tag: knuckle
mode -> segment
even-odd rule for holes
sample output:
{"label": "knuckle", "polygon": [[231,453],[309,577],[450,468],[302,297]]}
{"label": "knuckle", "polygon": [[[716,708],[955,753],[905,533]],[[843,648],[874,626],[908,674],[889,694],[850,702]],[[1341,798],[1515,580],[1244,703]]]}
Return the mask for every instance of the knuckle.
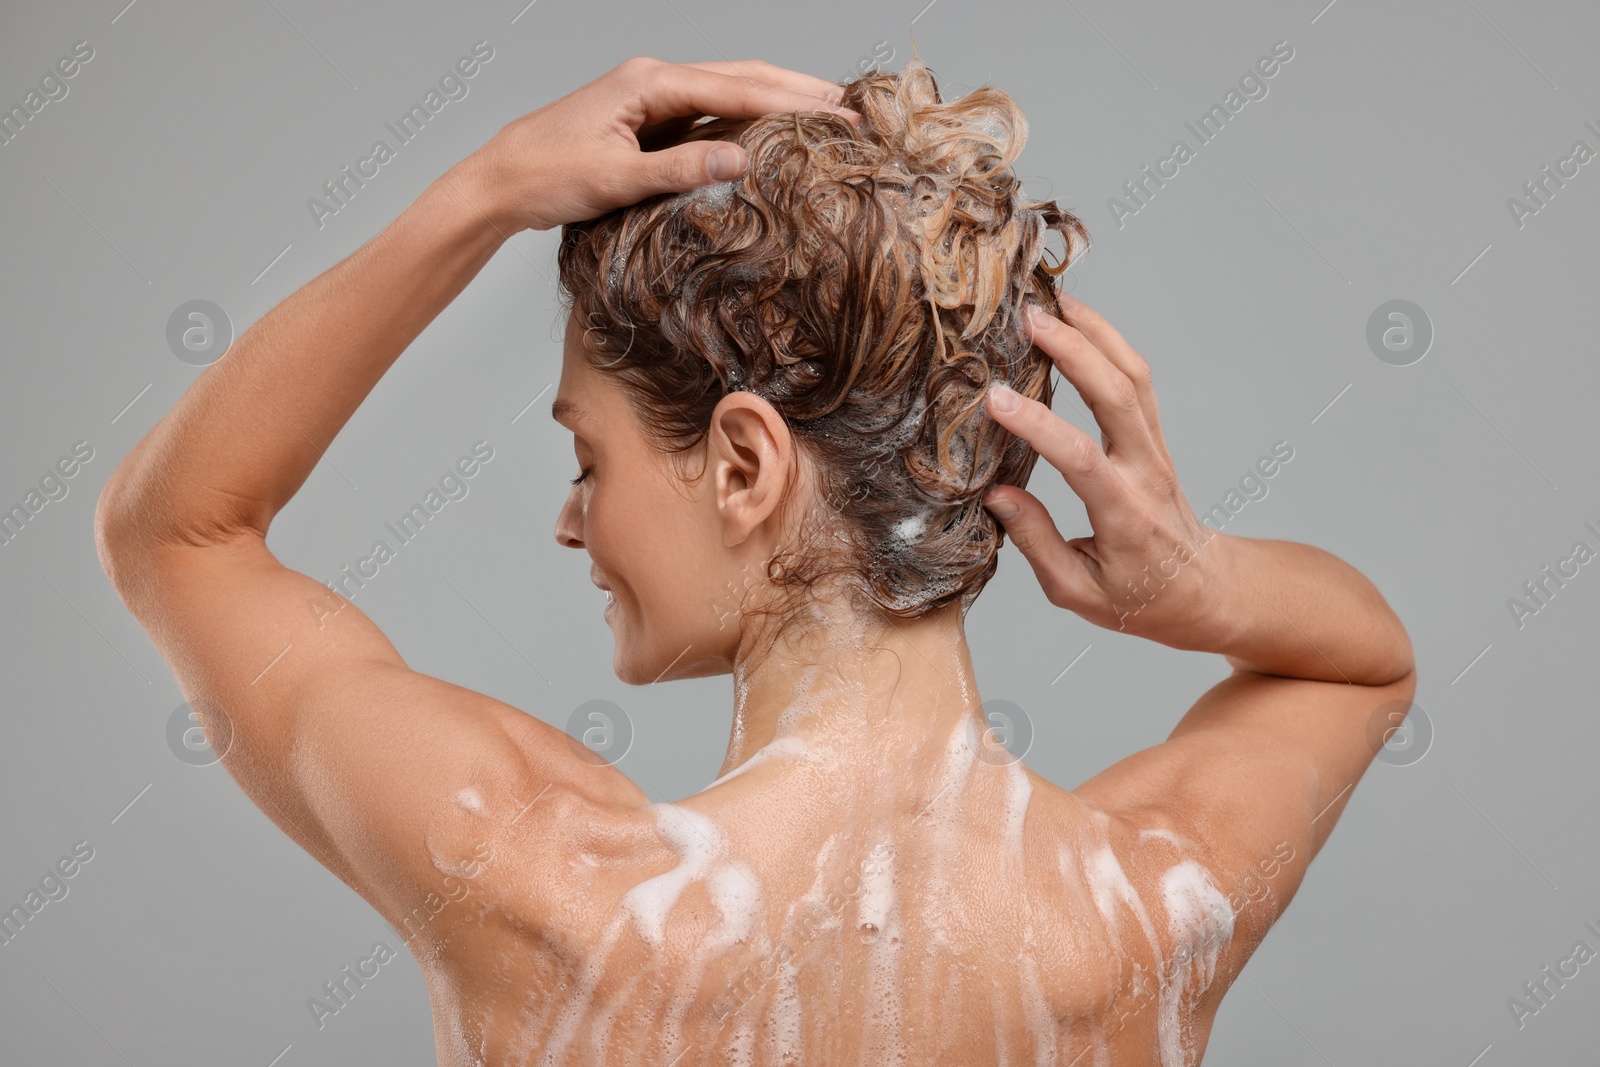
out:
{"label": "knuckle", "polygon": [[1153,385],[1153,371],[1148,361],[1138,354],[1132,354],[1130,358],[1131,364],[1128,375],[1138,389],[1142,391],[1149,390]]}
{"label": "knuckle", "polygon": [[675,188],[699,184],[703,179],[702,165],[699,159],[686,152],[674,153],[668,164],[668,179]]}
{"label": "knuckle", "polygon": [[624,177],[619,168],[613,167],[597,168],[587,180],[589,187],[595,196],[608,203],[613,202],[624,193]]}
{"label": "knuckle", "polygon": [[1154,471],[1152,476],[1157,492],[1164,498],[1170,498],[1176,496],[1180,491],[1180,485],[1175,471],[1164,463]]}
{"label": "knuckle", "polygon": [[615,72],[626,81],[634,83],[643,82],[653,76],[658,69],[666,64],[662,61],[646,55],[635,55],[625,60],[615,68]]}
{"label": "knuckle", "polygon": [[1133,411],[1139,406],[1137,390],[1132,380],[1126,375],[1119,372],[1110,379],[1107,391],[1110,402],[1120,411],[1125,413]]}
{"label": "knuckle", "polygon": [[1068,461],[1074,468],[1084,472],[1092,472],[1098,467],[1099,459],[1102,454],[1092,438],[1088,435],[1079,431],[1073,435],[1068,452]]}

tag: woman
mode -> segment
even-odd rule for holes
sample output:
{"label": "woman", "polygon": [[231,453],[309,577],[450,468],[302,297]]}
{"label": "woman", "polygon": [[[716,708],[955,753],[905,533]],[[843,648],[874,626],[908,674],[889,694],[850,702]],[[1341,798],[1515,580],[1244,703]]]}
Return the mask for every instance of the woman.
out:
{"label": "woman", "polygon": [[[429,982],[440,1063],[897,1063],[1196,1064],[1221,998],[1290,898],[1376,750],[1370,724],[1409,702],[1415,679],[1407,634],[1370,582],[1320,549],[1215,534],[1200,525],[1176,481],[1144,359],[1096,312],[1056,292],[1042,253],[1049,229],[1077,249],[1083,227],[1053,204],[1022,199],[1011,167],[1027,128],[1011,98],[989,87],[945,103],[920,62],[841,87],[760,62],[677,64],[638,58],[513,123],[438,180],[376,239],[263,316],[126,457],[102,494],[96,532],[105,569],[175,671],[234,778],[281,828],[372,904],[410,943]],[[370,619],[326,586],[281,566],[264,545],[268,526],[384,371],[514,232],[560,226],[562,287],[573,299],[553,414],[572,431],[579,471],[555,527],[607,595],[618,676],[631,683],[732,672],[736,706],[723,776],[695,797],[662,804],[533,715],[409,669]],[[1101,625],[1228,658],[1234,673],[1201,698],[1167,739],[1065,792],[1017,763],[986,730],[961,618],[995,567],[1002,530],[1020,547],[1050,601]],[[1021,488],[1040,454],[1084,501],[1094,535],[1064,541],[1038,500]],[[1081,394],[1103,431],[1100,443],[1050,413],[1052,367]]]}

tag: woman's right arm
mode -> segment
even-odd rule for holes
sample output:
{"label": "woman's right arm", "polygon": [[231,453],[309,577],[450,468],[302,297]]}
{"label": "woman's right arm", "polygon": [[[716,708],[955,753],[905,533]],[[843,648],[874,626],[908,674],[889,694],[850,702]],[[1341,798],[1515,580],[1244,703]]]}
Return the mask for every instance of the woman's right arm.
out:
{"label": "woman's right arm", "polygon": [[1094,535],[1064,540],[1037,498],[1015,486],[997,488],[985,499],[1031,564],[1049,600],[1095,623],[1179,648],[1221,653],[1235,670],[1200,698],[1164,742],[1127,757],[1073,790],[1077,797],[1138,827],[1165,827],[1198,844],[1198,857],[1228,894],[1270,867],[1270,897],[1239,915],[1234,961],[1239,967],[1288,902],[1386,736],[1410,705],[1416,682],[1411,644],[1398,618],[1366,577],[1333,555],[1303,544],[1225,536],[1202,525],[1181,490],[1160,426],[1148,364],[1101,316],[1069,298],[1062,300],[1066,323],[1049,314],[1033,329],[1034,340],[1084,398],[1103,432],[1102,443],[1025,397],[1008,410],[991,396],[990,410],[1002,424],[1030,442],[1084,501]]}

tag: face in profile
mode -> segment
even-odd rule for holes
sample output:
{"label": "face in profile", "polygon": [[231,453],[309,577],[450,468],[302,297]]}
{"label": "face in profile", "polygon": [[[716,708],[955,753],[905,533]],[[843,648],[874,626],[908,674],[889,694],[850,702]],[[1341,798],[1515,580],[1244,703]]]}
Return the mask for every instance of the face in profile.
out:
{"label": "face in profile", "polygon": [[574,317],[568,322],[553,414],[573,435],[575,481],[559,514],[554,531],[559,544],[588,553],[591,579],[604,590],[594,600],[615,637],[614,669],[620,680],[633,684],[730,672],[741,626],[740,606],[760,571],[761,523],[771,515],[770,503],[751,502],[750,463],[775,444],[769,440],[774,427],[750,413],[761,405],[744,393],[728,399],[734,417],[717,420],[720,431],[681,457],[669,456],[648,438],[619,383],[591,366],[585,352],[585,332]]}

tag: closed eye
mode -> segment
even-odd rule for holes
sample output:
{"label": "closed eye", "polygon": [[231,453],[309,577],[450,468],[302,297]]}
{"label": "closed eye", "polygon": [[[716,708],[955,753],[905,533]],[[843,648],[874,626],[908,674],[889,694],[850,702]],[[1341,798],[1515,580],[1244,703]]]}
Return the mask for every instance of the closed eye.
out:
{"label": "closed eye", "polygon": [[570,484],[576,485],[587,479],[593,468],[585,468],[580,471],[577,477],[570,480]]}

